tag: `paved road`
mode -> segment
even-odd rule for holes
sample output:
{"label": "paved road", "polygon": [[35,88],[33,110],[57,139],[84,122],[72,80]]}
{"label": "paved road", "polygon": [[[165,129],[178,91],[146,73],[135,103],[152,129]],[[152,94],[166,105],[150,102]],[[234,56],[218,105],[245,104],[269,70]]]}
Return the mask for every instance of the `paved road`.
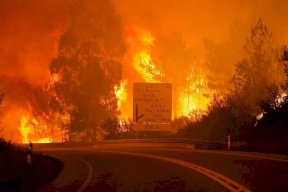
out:
{"label": "paved road", "polygon": [[261,154],[219,151],[190,150],[168,149],[142,149],[142,153],[154,154],[158,154],[175,159],[181,159],[182,161],[189,162],[213,171],[219,174],[229,178],[239,184],[253,191],[259,191],[263,192],[267,191],[272,192],[288,191],[288,162],[287,158],[283,159],[278,159],[278,156],[273,157],[273,155]]}
{"label": "paved road", "polygon": [[54,183],[44,187],[42,191],[103,191],[166,191],[252,191],[288,191],[288,160],[279,161],[272,158],[260,158],[252,155],[214,151],[189,150],[177,149],[151,148],[101,148],[85,147],[87,148],[70,149],[66,148],[50,149],[41,149],[46,153],[61,159],[65,164],[64,169]]}

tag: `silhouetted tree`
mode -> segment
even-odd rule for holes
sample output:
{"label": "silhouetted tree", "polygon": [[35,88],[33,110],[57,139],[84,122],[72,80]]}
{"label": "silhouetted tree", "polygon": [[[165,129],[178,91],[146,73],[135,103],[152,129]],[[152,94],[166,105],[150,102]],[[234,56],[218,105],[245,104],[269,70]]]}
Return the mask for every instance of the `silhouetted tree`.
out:
{"label": "silhouetted tree", "polygon": [[[283,153],[287,154],[288,150],[288,141],[287,143],[288,135],[288,108],[287,85],[287,80],[282,87],[285,91],[275,97],[273,102],[267,102],[263,107],[264,112],[254,125],[251,129],[252,131],[251,136],[254,138],[249,140],[251,146],[255,150],[263,152],[278,153]],[[281,59],[284,66],[284,71],[287,75],[287,60],[288,56],[285,46],[282,53],[282,57]],[[276,86],[274,89],[278,94]]]}
{"label": "silhouetted tree", "polygon": [[244,51],[243,48],[243,42],[245,42],[246,38],[250,33],[245,30],[248,26],[247,22],[240,19],[234,19],[230,26],[230,32],[228,37],[227,35],[227,40],[222,42],[218,42],[210,39],[204,39],[203,46],[204,44],[205,62],[203,63],[206,68],[206,76],[208,83],[209,90],[211,90],[209,94],[210,98],[214,95],[221,97],[228,93],[232,86],[230,82],[235,70],[234,67],[235,63],[243,58]]}
{"label": "silhouetted tree", "polygon": [[112,117],[114,118],[109,118],[104,121],[102,125],[103,130],[104,128],[105,135],[105,139],[118,139],[120,136],[120,120],[116,117]]}
{"label": "silhouetted tree", "polygon": [[114,90],[114,86],[120,84],[122,73],[122,66],[117,58],[121,56],[124,52],[125,47],[121,37],[121,26],[119,18],[116,16],[111,0],[102,0],[98,1],[92,0],[82,0],[76,2],[71,11],[72,20],[70,28],[61,36],[58,53],[58,57],[53,60],[50,65],[50,70],[51,74],[59,76],[59,80],[54,83],[53,105],[55,110],[65,109],[70,115],[70,120],[69,133],[83,131],[87,131],[87,139],[95,140],[97,129],[101,129],[100,125],[102,120],[117,115],[117,99]]}
{"label": "silhouetted tree", "polygon": [[287,142],[288,136],[288,99],[286,95],[283,99],[280,105],[273,107],[267,108],[265,113],[264,113],[262,118],[258,120],[256,126],[253,127],[254,134],[254,139],[252,143],[256,150],[264,152],[281,153],[285,152],[286,155],[288,151],[288,140]]}
{"label": "silhouetted tree", "polygon": [[235,68],[236,72],[231,81],[234,86],[234,94],[239,98],[239,102],[250,110],[251,114],[255,115],[261,113],[262,109],[263,103],[274,98],[275,98],[275,86],[279,88],[284,79],[283,65],[279,61],[279,53],[278,49],[274,46],[273,42],[272,35],[268,28],[263,24],[260,18],[257,23],[251,30],[251,36],[247,41],[244,48],[248,57],[237,63]]}
{"label": "silhouetted tree", "polygon": [[286,75],[286,81],[284,87],[287,91],[288,85],[288,51],[287,46],[284,46],[283,48],[283,52],[282,59],[284,63],[284,71]]}

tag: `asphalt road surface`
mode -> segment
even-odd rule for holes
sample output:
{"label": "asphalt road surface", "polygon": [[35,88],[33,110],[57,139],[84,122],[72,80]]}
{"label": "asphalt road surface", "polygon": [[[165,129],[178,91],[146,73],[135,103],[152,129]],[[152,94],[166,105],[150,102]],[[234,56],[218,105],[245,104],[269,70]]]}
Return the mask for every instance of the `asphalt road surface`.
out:
{"label": "asphalt road surface", "polygon": [[91,191],[108,192],[112,191],[127,192],[133,191],[146,192],[193,191],[259,191],[263,192],[268,191],[288,191],[288,159],[279,159],[266,155],[234,152],[218,151],[191,150],[167,148],[135,148],[111,147],[107,148],[89,147],[83,147],[81,148],[60,148],[40,149],[43,153],[51,155],[63,161],[65,165],[61,173],[54,182],[44,187],[41,191],[65,191],[74,192]]}

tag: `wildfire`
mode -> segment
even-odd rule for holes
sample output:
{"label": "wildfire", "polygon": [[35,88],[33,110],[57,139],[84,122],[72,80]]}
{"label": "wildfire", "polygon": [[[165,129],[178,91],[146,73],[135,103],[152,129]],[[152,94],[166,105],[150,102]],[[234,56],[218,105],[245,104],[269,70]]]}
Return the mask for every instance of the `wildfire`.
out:
{"label": "wildfire", "polygon": [[114,88],[115,94],[117,98],[117,101],[118,111],[121,107],[122,102],[125,102],[127,99],[127,89],[126,91],[127,80],[123,80],[120,82],[120,86],[114,86]]}
{"label": "wildfire", "polygon": [[143,79],[147,82],[158,82],[160,81],[155,78],[156,75],[160,75],[161,74],[160,72],[155,65],[152,60],[149,52],[145,50],[143,50],[135,55],[134,60],[133,62],[136,69],[141,75]]}
{"label": "wildfire", "polygon": [[[132,59],[133,68],[140,74],[144,81],[150,83],[160,83],[165,81],[165,83],[169,82],[169,76],[167,79],[163,73],[162,75],[161,68],[156,64],[158,63],[151,58],[151,49],[154,45],[155,38],[152,35],[148,30],[144,30],[137,28],[130,31],[126,41],[127,45],[130,49],[131,54],[130,55]],[[197,79],[193,81],[189,77],[195,76],[191,70],[191,74],[188,74],[187,80],[185,83],[187,87],[175,88],[174,90],[176,94],[174,93],[173,103],[177,105],[174,112],[174,116],[185,116],[189,115],[193,111],[198,113],[205,110],[208,106],[209,98],[205,98],[203,95],[207,86],[205,88],[205,79],[199,68],[197,75]],[[176,87],[180,85],[172,85]],[[133,82],[135,79],[129,81]],[[166,56],[169,57],[169,55]]]}
{"label": "wildfire", "polygon": [[287,95],[285,92],[283,93],[282,93],[278,95],[276,96],[278,97],[276,97],[274,102],[276,107],[281,107],[282,104],[286,101]]}
{"label": "wildfire", "polygon": [[52,86],[53,88],[53,85],[54,83],[59,81],[60,79],[60,75],[58,74],[53,74],[53,76],[52,74],[49,80],[50,81],[46,81],[45,86],[45,90],[49,90]]}
{"label": "wildfire", "polygon": [[41,139],[34,141],[31,142],[38,143],[51,143],[51,140],[48,138],[41,138]]}
{"label": "wildfire", "polygon": [[138,72],[141,76],[146,82],[160,82],[155,77],[162,74],[161,73],[160,71],[157,67],[153,61],[151,57],[150,52],[151,46],[153,46],[154,38],[149,31],[145,30],[135,29],[134,34],[129,36],[127,39],[127,43],[130,48],[133,55],[133,59],[132,60],[133,66]]}
{"label": "wildfire", "polygon": [[[33,138],[33,136],[35,137],[35,127],[32,125],[34,124],[38,125],[39,123],[34,119],[31,120],[29,116],[22,116],[21,120],[21,124],[19,128],[18,128],[22,136],[22,142],[25,143],[33,142],[34,143],[50,143],[51,141],[48,137],[36,138],[37,139]],[[33,124],[31,123],[32,121],[33,123]]]}
{"label": "wildfire", "polygon": [[25,143],[30,143],[28,142],[37,143],[45,143],[58,142],[62,142],[63,139],[67,140],[68,138],[66,133],[65,130],[61,130],[61,126],[63,126],[63,124],[68,124],[70,120],[70,116],[67,114],[63,114],[55,113],[53,117],[50,117],[48,121],[40,118],[39,119],[35,119],[35,118],[29,115],[24,115],[22,116],[20,121],[20,125],[18,128],[22,136],[22,142]]}
{"label": "wildfire", "polygon": [[199,103],[198,105],[198,100],[196,98],[189,95],[185,93],[183,93],[180,95],[179,102],[179,106],[177,110],[178,112],[179,113],[184,116],[188,116],[191,111],[194,111],[198,109]]}
{"label": "wildfire", "polygon": [[23,138],[22,141],[24,143],[28,143],[29,141],[28,136],[30,131],[29,127],[26,126],[28,121],[28,118],[25,116],[24,115],[21,119],[21,124],[19,128],[19,132],[20,131]]}

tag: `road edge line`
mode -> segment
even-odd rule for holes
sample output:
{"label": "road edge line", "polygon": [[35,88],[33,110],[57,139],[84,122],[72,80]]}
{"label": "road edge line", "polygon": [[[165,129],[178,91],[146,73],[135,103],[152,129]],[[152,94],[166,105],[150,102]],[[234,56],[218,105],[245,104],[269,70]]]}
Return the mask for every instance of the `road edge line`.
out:
{"label": "road edge line", "polygon": [[92,178],[93,174],[93,169],[90,163],[89,163],[85,160],[81,158],[74,156],[72,156],[72,157],[81,161],[85,163],[87,166],[89,170],[89,171],[88,175],[86,179],[79,189],[78,188],[77,192],[83,192],[84,190],[89,184]]}
{"label": "road edge line", "polygon": [[210,150],[212,151],[206,150],[196,150],[192,152],[207,153],[222,154],[227,155],[245,157],[255,158],[269,160],[273,161],[277,161],[281,162],[288,163],[288,159],[283,159],[275,157],[270,157],[263,155],[260,154],[262,153],[256,154],[245,154],[244,152],[242,153],[238,151],[216,151]]}
{"label": "road edge line", "polygon": [[230,179],[219,173],[215,172],[211,170],[194,164],[180,160],[171,158],[153,155],[136,153],[125,152],[113,151],[105,151],[100,150],[98,151],[109,153],[115,153],[122,154],[139,156],[157,159],[160,160],[167,161],[171,163],[175,163],[179,165],[187,167],[193,170],[205,175],[211,179],[215,181],[227,189],[233,192],[251,192],[251,190],[236,182]]}

